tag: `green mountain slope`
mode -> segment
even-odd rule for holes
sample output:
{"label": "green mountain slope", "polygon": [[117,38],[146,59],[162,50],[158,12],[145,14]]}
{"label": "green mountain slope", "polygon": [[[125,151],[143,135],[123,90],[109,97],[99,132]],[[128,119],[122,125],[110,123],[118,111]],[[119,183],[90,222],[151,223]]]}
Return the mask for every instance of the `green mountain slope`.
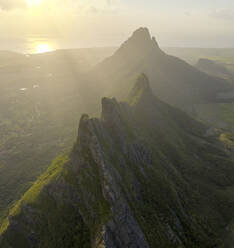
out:
{"label": "green mountain slope", "polygon": [[93,115],[100,112],[100,98],[104,96],[113,96],[124,99],[135,82],[136,77],[144,71],[150,77],[154,93],[164,100],[182,107],[190,107],[190,102],[208,102],[216,100],[215,96],[217,91],[227,90],[226,82],[206,75],[200,72],[179,59],[165,54],[158,46],[156,41],[150,37],[148,30],[142,28],[133,33],[132,37],[121,46],[114,55],[100,63],[106,57],[110,56],[116,49],[112,48],[62,50],[44,54],[30,55],[25,56],[21,54],[5,52],[0,52],[0,138],[0,222],[9,207],[29,188],[32,183],[47,167],[52,158],[62,151],[70,148],[77,131],[77,123],[83,111]]}
{"label": "green mountain slope", "polygon": [[83,111],[91,113],[98,111],[98,107],[91,102],[95,99],[95,94],[89,86],[82,83],[84,77],[82,74],[111,53],[112,49],[86,49],[62,50],[44,54],[26,55],[0,51],[0,160],[0,223],[3,216],[11,205],[22,196],[40,174],[45,171],[52,159],[64,150],[71,148],[77,133],[77,124]]}
{"label": "green mountain slope", "polygon": [[15,206],[1,228],[0,247],[8,248],[13,247],[35,248],[40,247],[46,248],[61,247],[65,248],[80,247],[105,247],[109,248],[128,247],[158,247],[162,248],[179,247],[199,248],[204,247],[217,247],[222,244],[222,235],[233,216],[234,203],[233,199],[234,165],[231,153],[225,150],[222,144],[214,137],[208,137],[207,128],[184,113],[162,102],[154,96],[145,75],[141,74],[129,96],[129,103],[123,102],[118,103],[115,99],[103,98],[102,103],[102,115],[101,119],[90,118],[84,114],[80,121],[77,140],[70,154],[58,157],[50,167]]}

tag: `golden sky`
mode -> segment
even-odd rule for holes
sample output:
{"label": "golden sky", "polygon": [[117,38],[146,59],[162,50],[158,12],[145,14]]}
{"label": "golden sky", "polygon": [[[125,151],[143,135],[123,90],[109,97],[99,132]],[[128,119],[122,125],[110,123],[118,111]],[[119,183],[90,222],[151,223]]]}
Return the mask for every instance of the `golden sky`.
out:
{"label": "golden sky", "polygon": [[156,37],[162,46],[186,46],[209,47],[228,47],[233,46],[234,34],[233,30],[234,18],[234,0],[199,0],[195,1],[187,0],[82,0],[0,0],[0,39],[23,39],[26,37],[48,37],[56,39],[64,39],[71,40],[78,47],[103,46],[114,46],[118,45],[131,34],[133,30],[141,26],[147,26]]}

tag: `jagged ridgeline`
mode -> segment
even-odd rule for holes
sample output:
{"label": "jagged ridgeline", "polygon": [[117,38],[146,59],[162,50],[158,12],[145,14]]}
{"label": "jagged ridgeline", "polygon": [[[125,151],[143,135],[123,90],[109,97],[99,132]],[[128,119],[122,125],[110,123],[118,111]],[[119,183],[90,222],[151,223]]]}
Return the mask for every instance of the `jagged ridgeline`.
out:
{"label": "jagged ridgeline", "polygon": [[215,137],[208,137],[207,128],[184,113],[162,102],[153,95],[146,76],[141,74],[129,96],[129,103],[123,102],[118,103],[115,99],[102,98],[102,119],[93,119],[84,114],[80,121],[77,140],[70,154],[59,156],[10,212],[1,229],[0,247],[7,248],[47,248],[100,247],[115,248],[134,247],[145,248],[150,247],[171,248],[176,247],[185,248],[208,248],[221,246],[223,232],[233,216],[234,204],[232,193],[234,181],[234,169],[232,157],[225,150]]}
{"label": "jagged ridgeline", "polygon": [[129,92],[135,83],[136,77],[144,71],[149,77],[154,94],[162,100],[178,107],[197,117],[213,122],[213,115],[218,118],[215,122],[219,124],[219,117],[226,122],[232,124],[232,105],[199,105],[206,103],[226,102],[232,100],[233,85],[225,80],[210,76],[200,71],[183,61],[167,54],[161,50],[157,42],[150,34],[148,28],[138,28],[116,51],[112,56],[99,63],[97,62],[112,53],[110,49],[106,54],[106,49],[94,49],[62,50],[49,53],[26,56],[7,52],[0,52],[0,75],[1,79],[0,102],[0,223],[10,206],[23,195],[40,173],[46,169],[52,158],[62,151],[71,147],[76,133],[78,120],[83,112],[95,114],[100,112],[100,99],[104,96],[114,96],[119,99],[126,99]]}
{"label": "jagged ridgeline", "polygon": [[162,50],[160,48],[155,38],[151,36],[149,30],[146,28],[138,28],[128,40],[123,43],[120,47],[113,55],[97,65],[90,75],[94,76],[91,81],[96,82],[98,79],[99,87],[102,92],[104,91],[108,96],[110,91],[114,96],[121,97],[125,96],[126,89],[133,86],[135,79],[141,72],[145,72],[149,78],[152,84],[151,85],[154,94],[162,100],[170,104],[174,105],[187,111],[189,106],[194,104],[216,102],[217,93],[230,91],[232,88],[226,80],[203,73],[180,59],[167,54]]}

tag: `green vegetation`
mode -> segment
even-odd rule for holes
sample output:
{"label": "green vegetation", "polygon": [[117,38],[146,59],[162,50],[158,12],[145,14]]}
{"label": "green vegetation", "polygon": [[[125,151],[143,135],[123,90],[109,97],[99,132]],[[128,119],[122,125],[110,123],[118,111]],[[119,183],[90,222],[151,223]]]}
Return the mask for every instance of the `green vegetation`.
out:
{"label": "green vegetation", "polygon": [[[0,183],[0,217],[4,219],[1,229],[0,246],[7,248],[30,247],[45,248],[102,247],[105,235],[109,242],[120,243],[124,248],[130,244],[147,242],[150,247],[175,248],[189,247],[194,248],[213,248],[222,245],[223,230],[234,217],[233,185],[234,173],[232,152],[233,146],[233,134],[224,132],[218,137],[206,137],[206,125],[192,119],[180,110],[171,107],[154,96],[145,75],[139,76],[129,101],[130,106],[110,99],[103,103],[103,109],[109,118],[99,120],[86,118],[82,119],[78,139],[71,153],[60,155],[33,185],[32,183],[47,167],[51,159],[58,153],[71,147],[77,131],[77,122],[82,111],[96,113],[98,109],[97,100],[100,96],[113,94],[126,99],[126,92],[139,72],[146,71],[152,81],[152,87],[155,93],[166,101],[182,107],[200,108],[201,113],[211,122],[220,120],[232,124],[233,104],[207,104],[197,105],[197,103],[214,101],[215,92],[230,86],[226,82],[199,72],[189,65],[178,59],[164,54],[159,48],[146,29],[140,29],[111,57],[86,73],[87,68],[72,56],[65,64],[59,62],[58,58],[67,58],[68,52],[54,53],[47,56],[31,57],[30,62],[17,60],[27,72],[19,77],[11,64],[3,66],[0,99],[0,117],[2,121],[0,128]],[[139,45],[138,39],[143,34],[147,44]],[[93,82],[99,84],[98,91],[94,93]],[[11,84],[8,78],[9,70],[13,76]],[[38,82],[39,87],[33,88],[34,82]],[[209,106],[214,107],[214,111],[209,111]]]}
{"label": "green vegetation", "polygon": [[197,117],[203,120],[212,125],[226,129],[232,130],[232,128],[234,124],[234,104],[232,103],[217,103],[213,104],[206,104],[196,105],[195,107],[197,115]]}
{"label": "green vegetation", "polygon": [[[94,161],[90,158],[90,167],[80,171],[78,175],[80,182],[79,184],[76,176],[72,170],[68,154],[62,154],[55,159],[45,173],[42,174],[34,184],[17,203],[10,211],[8,216],[3,223],[1,229],[0,234],[5,236],[2,243],[6,247],[17,242],[18,247],[30,247],[31,244],[26,240],[25,235],[27,236],[28,231],[24,230],[11,231],[10,228],[9,218],[15,218],[19,223],[24,221],[24,206],[31,209],[33,213],[33,218],[30,223],[26,223],[24,228],[32,230],[40,237],[40,241],[36,246],[40,248],[62,247],[66,248],[81,247],[87,248],[91,246],[91,240],[98,239],[98,235],[102,232],[102,227],[110,219],[110,214],[109,205],[103,197],[102,193],[101,184],[102,176],[101,176]],[[85,199],[81,198],[78,203],[69,204],[69,199],[73,194],[84,195],[84,191],[88,193],[91,197]],[[46,188],[52,187],[57,184],[62,184],[60,190],[65,192],[57,192],[53,190],[50,194]],[[66,187],[72,187],[69,192],[66,192]],[[59,199],[56,199],[54,195],[58,194]],[[68,202],[63,198],[65,195],[68,199]],[[86,223],[83,222],[85,218]]]}
{"label": "green vegetation", "polygon": [[[55,159],[45,173],[42,174],[33,185],[24,195],[11,210],[8,215],[12,216],[19,215],[21,210],[20,207],[22,203],[25,204],[35,204],[38,199],[42,189],[49,183],[57,177],[60,176],[63,166],[68,160],[68,155],[60,155]],[[6,219],[1,228],[0,233],[3,233],[9,224],[8,220]]]}
{"label": "green vegetation", "polygon": [[184,113],[158,100],[151,91],[146,75],[140,75],[130,97],[130,104],[134,100],[132,107],[118,103],[113,99],[102,99],[102,120],[90,119],[86,114],[81,118],[78,137],[70,155],[62,155],[57,158],[48,169],[36,182],[11,211],[2,228],[2,239],[0,245],[31,248],[33,243],[35,247],[93,247],[102,247],[105,236],[111,242],[121,242],[125,248],[129,242],[138,243],[147,242],[150,247],[175,248],[173,247],[210,248],[221,246],[224,229],[234,217],[233,185],[234,175],[233,159],[226,151],[227,145],[230,152],[232,148],[231,142],[233,138],[231,134],[222,134],[219,138],[213,137],[205,138],[206,126],[192,119]]}
{"label": "green vegetation", "polygon": [[[69,162],[68,155],[64,154],[57,157],[45,173],[39,177],[39,178],[30,189],[25,194],[22,198],[14,207],[10,212],[10,218],[15,218],[19,221],[23,221],[24,209],[25,204],[29,208],[34,209],[35,213],[31,223],[30,229],[32,233],[32,240],[33,238],[33,233],[37,233],[37,235],[43,237],[37,245],[38,248],[62,247],[70,248],[79,246],[84,247],[90,247],[90,233],[88,228],[84,223],[76,207],[68,204],[61,199],[61,201],[57,201],[52,195],[44,192],[45,188],[56,182],[60,181],[63,176],[63,170]],[[31,244],[26,240],[25,235],[29,235],[23,230],[18,230],[12,233],[8,231],[9,222],[7,218],[1,229],[1,233],[5,235],[3,242],[4,247],[8,247],[13,242],[17,242],[18,247],[30,247]]]}
{"label": "green vegetation", "polygon": [[[0,222],[14,204],[30,187],[39,175],[45,171],[53,158],[63,151],[69,149],[72,145],[77,132],[77,124],[82,112],[86,112],[90,114],[99,113],[99,99],[104,96],[115,96],[121,99],[126,99],[128,92],[135,82],[136,76],[145,71],[151,80],[153,89],[157,96],[168,102],[176,103],[182,99],[182,102],[193,101],[194,93],[197,89],[197,82],[201,83],[201,93],[205,92],[203,84],[214,80],[200,75],[193,68],[177,59],[165,55],[151,38],[148,31],[144,29],[140,29],[111,57],[103,61],[107,57],[114,53],[115,48],[64,50],[45,54],[26,56],[14,53],[0,52],[0,73],[1,77],[0,90],[0,190]],[[177,56],[183,58],[189,56],[230,58],[230,63],[233,52],[225,49],[215,50],[202,50],[198,51],[193,49],[187,50],[176,49]],[[184,92],[187,96],[192,92],[191,97],[185,99],[176,93]],[[139,46],[138,40],[143,35],[146,43]],[[94,89],[92,83],[99,86]],[[140,96],[136,96],[134,105]],[[182,90],[178,90],[181,86]]]}
{"label": "green vegetation", "polygon": [[77,133],[77,124],[83,111],[92,112],[97,112],[96,104],[91,104],[89,99],[93,98],[92,92],[87,88],[82,88],[81,83],[82,79],[81,74],[106,56],[111,53],[112,49],[106,49],[92,49],[61,51],[54,52],[46,55],[32,55],[28,57],[18,54],[4,53],[0,52],[0,76],[1,74],[0,91],[0,174],[0,223],[9,210],[22,195],[31,187],[33,183],[47,168],[53,158],[63,151],[71,148]]}

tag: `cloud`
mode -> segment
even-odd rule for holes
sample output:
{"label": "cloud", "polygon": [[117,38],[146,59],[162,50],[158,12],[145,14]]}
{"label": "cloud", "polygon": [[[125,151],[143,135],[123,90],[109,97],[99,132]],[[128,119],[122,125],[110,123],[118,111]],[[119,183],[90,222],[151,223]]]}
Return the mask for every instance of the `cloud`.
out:
{"label": "cloud", "polygon": [[222,19],[229,20],[234,20],[234,9],[232,8],[228,9],[227,8],[223,9],[218,9],[214,11],[211,13],[210,14],[211,17]]}

